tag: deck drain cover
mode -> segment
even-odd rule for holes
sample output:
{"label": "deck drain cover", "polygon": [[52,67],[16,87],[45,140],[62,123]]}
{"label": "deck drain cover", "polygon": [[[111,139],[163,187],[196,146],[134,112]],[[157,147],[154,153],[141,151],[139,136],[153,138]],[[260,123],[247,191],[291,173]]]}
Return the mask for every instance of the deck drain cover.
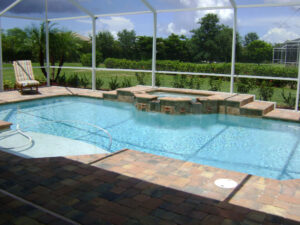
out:
{"label": "deck drain cover", "polygon": [[235,188],[237,186],[237,182],[233,181],[235,180],[229,179],[218,179],[214,181],[215,185],[221,188]]}

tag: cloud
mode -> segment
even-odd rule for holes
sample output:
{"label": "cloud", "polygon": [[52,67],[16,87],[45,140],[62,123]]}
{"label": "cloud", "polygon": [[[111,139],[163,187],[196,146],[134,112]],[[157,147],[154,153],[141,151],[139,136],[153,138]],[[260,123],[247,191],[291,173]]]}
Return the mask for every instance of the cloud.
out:
{"label": "cloud", "polygon": [[[230,2],[227,0],[205,0],[207,1],[199,0],[180,0],[181,3],[186,7],[192,8],[196,7],[198,8],[202,7],[227,6],[231,6]],[[233,10],[229,9],[223,9],[221,10],[201,10],[196,12],[197,17],[196,15],[195,21],[197,21],[197,22],[204,16],[209,13],[213,13],[218,15],[221,21],[227,20],[231,19],[233,14]]]}
{"label": "cloud", "polygon": [[[96,26],[97,31],[110,31],[114,37],[116,40],[117,38],[117,33],[125,29],[130,30],[134,30],[135,27],[133,23],[130,19],[123,17],[108,17],[110,18],[106,18],[98,19],[96,23],[97,28]],[[91,20],[85,20],[79,19],[81,20],[77,20],[77,22],[92,24]],[[87,35],[88,35],[92,32],[91,31],[92,28],[88,30],[90,31],[82,32],[82,34]]]}
{"label": "cloud", "polygon": [[[159,23],[159,35],[166,36],[172,33],[179,34],[179,35],[183,34],[189,36],[190,32],[189,31],[199,27],[198,23],[200,19],[206,15],[206,14],[211,13],[217,14],[220,19],[220,22],[227,25],[232,25],[233,9],[225,9],[223,10],[202,10],[185,12],[175,13],[174,19],[168,23],[162,24],[164,23]],[[181,8],[193,8],[202,7],[223,6],[230,6],[230,2],[227,0],[179,0]]]}
{"label": "cloud", "polygon": [[272,43],[282,43],[288,40],[292,40],[300,37],[300,35],[292,31],[286,30],[285,28],[281,28],[275,27],[277,28],[273,28],[269,29],[267,33],[260,38],[263,40]]}
{"label": "cloud", "polygon": [[132,21],[131,20],[124,17],[111,17],[107,19],[99,19],[97,22],[97,28],[101,30],[107,30],[111,32],[113,34],[114,38],[117,38],[117,33],[125,29],[130,30],[134,30],[134,25]]}
{"label": "cloud", "polygon": [[166,30],[168,34],[177,33],[175,34],[186,35],[188,33],[186,29],[180,28],[182,29],[176,29],[176,27],[174,23],[172,22],[168,24],[167,29],[168,30]]}

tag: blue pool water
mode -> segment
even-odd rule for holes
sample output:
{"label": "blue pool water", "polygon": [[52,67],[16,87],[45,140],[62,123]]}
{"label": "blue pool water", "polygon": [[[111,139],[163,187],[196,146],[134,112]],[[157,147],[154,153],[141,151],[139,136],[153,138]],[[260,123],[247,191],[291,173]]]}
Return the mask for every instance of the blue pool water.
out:
{"label": "blue pool water", "polygon": [[21,128],[38,124],[26,130],[65,137],[87,142],[105,149],[108,144],[108,139],[105,134],[85,125],[62,123],[57,123],[37,124],[53,120],[76,120],[91,123],[107,129],[113,136],[112,151],[128,148],[132,149],[217,167],[277,179],[300,179],[300,124],[278,121],[217,114],[205,115],[170,115],[137,111],[132,104],[79,97],[58,97],[53,98],[0,106],[0,120],[10,121],[15,124],[19,123]]}

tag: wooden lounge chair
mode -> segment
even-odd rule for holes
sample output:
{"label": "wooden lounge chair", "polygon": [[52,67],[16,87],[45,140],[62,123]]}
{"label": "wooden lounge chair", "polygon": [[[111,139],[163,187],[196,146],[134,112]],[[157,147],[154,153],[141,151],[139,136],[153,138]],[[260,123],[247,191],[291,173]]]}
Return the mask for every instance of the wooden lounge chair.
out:
{"label": "wooden lounge chair", "polygon": [[16,83],[17,88],[20,89],[21,93],[23,93],[23,89],[25,88],[29,88],[32,90],[33,87],[36,87],[36,91],[38,94],[38,91],[39,81],[35,80],[33,72],[32,65],[30,60],[24,60],[22,61],[14,61],[13,64],[15,73]]}

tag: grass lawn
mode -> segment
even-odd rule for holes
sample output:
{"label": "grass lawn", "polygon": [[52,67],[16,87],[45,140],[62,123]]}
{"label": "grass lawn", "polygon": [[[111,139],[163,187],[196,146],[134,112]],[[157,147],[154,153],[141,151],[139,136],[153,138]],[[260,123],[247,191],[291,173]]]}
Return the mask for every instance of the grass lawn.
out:
{"label": "grass lawn", "polygon": [[[97,79],[101,79],[104,83],[101,89],[109,89],[110,87],[109,83],[113,77],[118,77],[118,81],[121,85],[125,78],[129,79],[132,86],[139,84],[136,78],[135,73],[131,72],[123,72],[101,71],[97,71],[96,75]],[[281,88],[274,87],[274,93],[272,97],[271,101],[277,102],[277,105],[283,107],[287,107],[281,95],[283,89],[284,89],[286,95],[290,92],[293,98],[296,96],[296,91],[289,88]],[[91,78],[92,74],[90,70],[72,69],[64,69],[61,71],[61,75],[65,73],[66,79],[75,73],[77,73],[79,77],[85,76],[89,82],[86,88],[91,88]],[[3,64],[4,70],[4,84],[9,82],[12,86],[15,82],[14,71],[11,64]],[[173,87],[174,75],[160,74],[162,75],[158,75],[160,78],[161,86],[168,87]],[[202,77],[201,80],[200,90],[210,90],[209,77]],[[41,70],[40,68],[34,69],[35,78],[42,82],[45,82],[46,80]],[[222,82],[221,91],[229,92],[230,88],[230,82],[227,78]],[[144,80],[146,85],[151,85],[151,74],[147,73]],[[256,99],[259,99],[259,95],[258,88],[257,88],[250,91],[249,94],[252,94],[256,95]],[[64,66],[76,66],[80,67],[82,65],[79,63],[65,63]],[[39,66],[39,63],[33,63],[33,66]],[[100,67],[104,67],[104,65],[100,65]],[[235,87],[235,93],[236,91],[236,85]]]}

